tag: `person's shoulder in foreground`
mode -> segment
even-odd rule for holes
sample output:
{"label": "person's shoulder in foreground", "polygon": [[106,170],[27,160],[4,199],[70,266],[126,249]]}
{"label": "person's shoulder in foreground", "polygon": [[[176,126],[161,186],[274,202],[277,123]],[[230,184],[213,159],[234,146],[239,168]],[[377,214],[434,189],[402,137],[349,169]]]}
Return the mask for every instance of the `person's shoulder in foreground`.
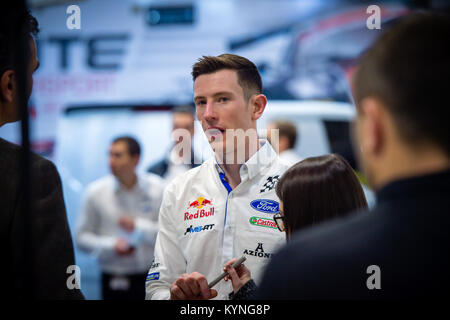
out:
{"label": "person's shoulder in foreground", "polygon": [[440,296],[448,296],[447,289],[450,283],[447,273],[449,268],[450,237],[447,231],[450,227],[450,197],[450,170],[441,172],[397,181],[386,186],[378,194],[382,202],[371,211],[338,220],[309,229],[294,236],[290,243],[276,254],[268,267],[257,297],[263,299],[394,299]]}
{"label": "person's shoulder in foreground", "polygon": [[1,264],[2,274],[7,274],[3,288],[8,294],[7,299],[20,299],[29,297],[35,299],[84,299],[80,289],[68,289],[67,280],[70,275],[67,271],[69,266],[75,265],[73,247],[65,209],[60,178],[55,166],[52,162],[36,154],[31,153],[31,212],[26,218],[22,213],[23,197],[20,185],[21,170],[20,166],[21,148],[0,138],[0,147],[2,158],[0,166],[0,174],[4,183],[0,183],[2,217],[2,227],[1,236],[8,247],[6,251],[5,262]]}

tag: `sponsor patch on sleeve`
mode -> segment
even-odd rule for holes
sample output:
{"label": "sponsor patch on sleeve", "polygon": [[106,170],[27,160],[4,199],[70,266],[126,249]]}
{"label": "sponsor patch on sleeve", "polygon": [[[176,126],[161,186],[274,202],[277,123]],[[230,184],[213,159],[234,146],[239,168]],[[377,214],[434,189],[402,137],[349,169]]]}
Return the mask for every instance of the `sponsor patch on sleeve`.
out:
{"label": "sponsor patch on sleeve", "polygon": [[152,273],[147,275],[146,282],[149,282],[155,280],[159,280],[160,276],[160,273],[158,272],[154,273]]}

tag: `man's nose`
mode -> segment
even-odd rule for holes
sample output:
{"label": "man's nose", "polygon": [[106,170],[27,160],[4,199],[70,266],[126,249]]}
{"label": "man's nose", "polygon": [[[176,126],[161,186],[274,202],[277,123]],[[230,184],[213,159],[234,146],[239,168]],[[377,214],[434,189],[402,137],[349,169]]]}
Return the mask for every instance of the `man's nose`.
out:
{"label": "man's nose", "polygon": [[215,107],[214,109],[213,103],[207,103],[204,114],[204,119],[209,122],[216,120],[217,120],[217,114],[215,111]]}

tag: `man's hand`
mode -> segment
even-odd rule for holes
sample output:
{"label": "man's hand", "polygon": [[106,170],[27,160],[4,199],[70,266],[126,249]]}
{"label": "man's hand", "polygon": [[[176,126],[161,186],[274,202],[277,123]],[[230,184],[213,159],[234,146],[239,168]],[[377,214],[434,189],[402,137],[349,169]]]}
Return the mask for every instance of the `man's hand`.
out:
{"label": "man's hand", "polygon": [[228,275],[224,277],[225,281],[227,281],[231,279],[234,293],[235,293],[251,279],[251,273],[249,269],[243,264],[242,264],[235,269],[231,266],[238,260],[235,258],[226,263],[224,269],[224,271],[228,273]]}
{"label": "man's hand", "polygon": [[119,255],[122,256],[130,255],[130,254],[134,253],[134,248],[129,245],[127,241],[121,238],[119,238],[116,243],[114,247],[115,252]]}
{"label": "man's hand", "polygon": [[206,300],[211,299],[217,296],[217,291],[209,288],[205,276],[197,272],[194,272],[190,274],[183,274],[171,285],[170,290],[170,300]]}
{"label": "man's hand", "polygon": [[135,222],[133,217],[131,216],[122,216],[119,220],[119,224],[125,231],[130,232],[130,233],[134,231],[135,227]]}

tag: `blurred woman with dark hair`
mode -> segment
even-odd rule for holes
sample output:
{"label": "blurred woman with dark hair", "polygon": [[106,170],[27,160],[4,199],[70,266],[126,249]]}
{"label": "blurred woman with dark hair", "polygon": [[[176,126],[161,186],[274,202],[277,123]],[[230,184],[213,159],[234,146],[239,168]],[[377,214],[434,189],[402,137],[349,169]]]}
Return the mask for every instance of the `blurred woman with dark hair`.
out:
{"label": "blurred woman with dark hair", "polygon": [[[276,187],[276,193],[280,200],[280,212],[273,217],[280,231],[285,231],[288,242],[294,232],[310,226],[318,224],[331,219],[345,216],[351,213],[367,209],[368,205],[361,185],[354,171],[345,159],[336,153],[322,156],[308,158],[299,162],[286,171],[280,179]],[[234,292],[229,295],[232,300],[250,299],[257,287],[251,278],[250,270],[243,265],[235,269],[231,265],[237,260],[232,258],[226,265],[224,269],[228,274],[225,280],[231,279]]]}
{"label": "blurred woman with dark hair", "polygon": [[280,230],[286,231],[288,241],[292,233],[306,227],[317,224],[332,218],[344,216],[352,212],[368,207],[362,187],[354,171],[345,159],[336,153],[322,156],[308,158],[299,162],[286,171],[276,186],[276,193],[280,200],[280,213],[274,217]]}

